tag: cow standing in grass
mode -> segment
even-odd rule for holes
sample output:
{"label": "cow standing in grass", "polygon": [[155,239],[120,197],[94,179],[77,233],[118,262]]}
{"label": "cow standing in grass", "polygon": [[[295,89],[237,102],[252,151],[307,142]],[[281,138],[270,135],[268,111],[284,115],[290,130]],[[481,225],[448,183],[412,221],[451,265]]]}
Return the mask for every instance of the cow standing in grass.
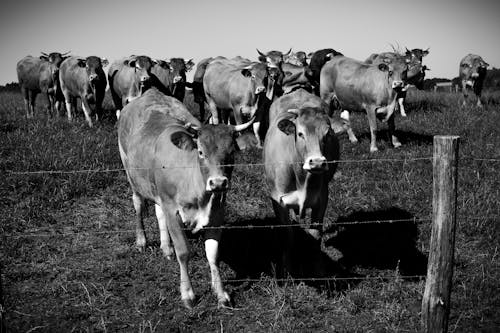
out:
{"label": "cow standing in grass", "polygon": [[74,113],[73,108],[76,112],[76,102],[77,98],[81,98],[81,103],[87,123],[91,127],[94,125],[91,117],[95,114],[98,120],[102,115],[102,105],[107,84],[106,76],[103,69],[109,63],[106,59],[95,56],[83,57],[72,56],[62,62],[59,74],[61,89],[65,99],[68,119],[71,121]]}
{"label": "cow standing in grass", "polygon": [[207,230],[203,228],[218,227],[224,223],[224,210],[226,193],[229,188],[235,153],[237,148],[235,138],[238,132],[250,126],[252,121],[238,126],[222,125],[203,125],[175,98],[164,95],[155,88],[151,88],[142,95],[125,106],[122,111],[118,124],[118,140],[120,155],[133,193],[132,197],[136,213],[136,245],[143,250],[146,245],[146,237],[144,232],[143,215],[145,199],[154,202],[160,232],[161,248],[167,258],[171,258],[174,248],[180,268],[180,289],[182,301],[186,307],[192,308],[195,298],[188,271],[189,250],[184,227],[194,232],[203,231],[205,236],[205,249],[211,273],[212,285],[220,306],[230,305],[230,298],[223,287],[218,266],[218,250],[221,229]]}
{"label": "cow standing in grass", "polygon": [[[322,67],[320,78],[320,94],[322,99],[333,108],[343,110],[365,112],[367,116],[371,134],[370,153],[378,150],[376,142],[377,122],[378,117],[388,124],[389,133],[394,147],[400,147],[401,144],[395,134],[394,110],[397,102],[397,93],[403,88],[408,66],[404,61],[396,61],[374,65],[342,56],[336,56]],[[351,142],[358,142],[352,130],[348,131]]]}
{"label": "cow standing in grass", "polygon": [[477,107],[482,107],[481,96],[483,85],[486,75],[489,64],[484,61],[481,56],[472,54],[468,54],[460,61],[459,70],[459,75],[462,91],[464,97],[463,104],[464,107],[469,94],[469,89],[472,89],[477,98],[477,102],[476,103]]}
{"label": "cow standing in grass", "polygon": [[160,85],[167,88],[167,95],[172,96],[183,102],[185,96],[186,80],[186,72],[190,71],[194,65],[194,63],[191,59],[186,61],[182,58],[172,58],[168,60],[157,60],[151,70],[152,78],[153,76],[160,81],[151,85],[155,86]]}
{"label": "cow standing in grass", "polygon": [[37,94],[42,93],[47,97],[48,103],[48,113],[52,115],[59,110],[59,102],[63,100],[60,87],[59,78],[59,66],[66,57],[67,53],[63,54],[57,52],[53,52],[49,54],[42,52],[42,55],[38,58],[31,56],[26,56],[17,63],[16,68],[19,83],[25,104],[27,118],[34,118],[34,112]]}
{"label": "cow standing in grass", "polygon": [[[265,167],[265,176],[270,189],[270,195],[274,211],[281,224],[285,225],[291,223],[291,216],[295,223],[300,223],[304,217],[307,209],[311,209],[311,225],[305,226],[307,231],[316,239],[320,239],[323,225],[323,221],[328,202],[328,185],[334,174],[337,166],[335,162],[340,157],[339,143],[334,131],[341,132],[346,129],[346,124],[341,120],[332,121],[328,116],[329,106],[318,97],[303,90],[299,89],[274,101],[270,109],[269,129],[264,143],[263,156]],[[290,229],[284,252],[284,268],[293,270],[293,256],[289,254],[295,246],[293,233]]]}

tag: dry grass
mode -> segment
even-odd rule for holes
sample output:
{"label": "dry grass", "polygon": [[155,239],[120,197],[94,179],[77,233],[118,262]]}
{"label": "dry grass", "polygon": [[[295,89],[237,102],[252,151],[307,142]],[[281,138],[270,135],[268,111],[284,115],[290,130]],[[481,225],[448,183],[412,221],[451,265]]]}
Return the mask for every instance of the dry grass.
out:
{"label": "dry grass", "polygon": [[[318,251],[304,234],[297,244],[297,263],[305,273],[294,277],[372,277],[382,275],[390,278],[340,281],[325,283],[292,280],[276,281],[276,256],[279,252],[280,231],[275,229],[238,229],[225,232],[222,244],[222,278],[256,278],[259,282],[225,283],[236,303],[236,309],[217,309],[209,284],[209,274],[200,239],[192,238],[193,255],[190,268],[199,302],[193,311],[183,309],[179,300],[177,262],[166,262],[161,253],[153,214],[145,221],[152,244],[144,254],[134,249],[133,214],[129,189],[123,172],[92,172],[53,174],[17,174],[12,172],[47,170],[107,170],[121,167],[116,141],[116,128],[111,117],[90,130],[81,117],[69,125],[65,118],[47,119],[40,107],[34,120],[25,122],[21,95],[12,93],[0,93],[0,195],[1,265],[6,324],[11,331],[53,332],[58,331],[190,332],[195,331],[254,332],[334,332],[386,332],[418,331],[420,305],[424,284],[422,280],[408,279],[404,276],[424,274],[430,229],[432,169],[430,160],[411,160],[432,155],[432,136],[438,134],[460,134],[459,217],[456,246],[456,264],[449,331],[464,332],[496,332],[500,326],[500,229],[500,175],[498,171],[500,155],[500,94],[488,92],[484,109],[460,108],[457,95],[414,92],[409,98],[407,118],[397,117],[397,126],[403,147],[397,151],[390,147],[382,124],[380,152],[370,155],[368,127],[365,115],[353,115],[353,125],[361,144],[352,145],[342,136],[342,159],[366,162],[340,164],[341,175],[330,184],[331,193],[322,251]],[[263,167],[236,167],[228,200],[227,223],[234,225],[260,225],[274,223],[273,214],[262,177]],[[380,220],[385,219],[421,219],[420,223],[379,223],[335,226],[340,222]],[[261,162],[261,151],[252,148],[238,154],[237,163]],[[191,110],[197,111],[189,94],[186,103]],[[378,159],[398,159],[391,162],[377,162]],[[491,157],[497,161],[479,161]]]}

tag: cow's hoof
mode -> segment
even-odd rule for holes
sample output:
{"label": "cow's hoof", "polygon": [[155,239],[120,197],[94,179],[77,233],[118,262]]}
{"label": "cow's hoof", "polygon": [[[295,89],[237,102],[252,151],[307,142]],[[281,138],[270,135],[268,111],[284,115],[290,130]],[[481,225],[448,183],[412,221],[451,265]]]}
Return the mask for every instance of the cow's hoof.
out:
{"label": "cow's hoof", "polygon": [[183,299],[182,302],[185,308],[189,310],[192,310],[196,304],[196,299]]}
{"label": "cow's hoof", "polygon": [[224,297],[218,300],[218,308],[227,308],[231,309],[234,308],[233,304],[230,297],[229,296],[225,291],[224,293]]}
{"label": "cow's hoof", "polygon": [[403,117],[407,117],[407,114],[405,113],[401,113],[402,118]]}
{"label": "cow's hoof", "polygon": [[167,259],[168,260],[172,260],[173,254],[173,248],[169,246],[163,246],[165,247],[161,247],[163,254]]}
{"label": "cow's hoof", "polygon": [[393,147],[395,148],[399,148],[403,145],[399,142],[393,142]]}
{"label": "cow's hoof", "polygon": [[378,148],[374,147],[376,148],[370,148],[370,153],[373,153],[378,151]]}

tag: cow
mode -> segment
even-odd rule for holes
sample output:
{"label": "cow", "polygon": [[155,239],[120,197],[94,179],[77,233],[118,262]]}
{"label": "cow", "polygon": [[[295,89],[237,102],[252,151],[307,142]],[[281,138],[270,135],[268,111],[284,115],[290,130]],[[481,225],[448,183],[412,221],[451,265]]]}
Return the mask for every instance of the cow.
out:
{"label": "cow", "polygon": [[[267,65],[259,62],[252,62],[246,59],[238,57],[232,59],[228,59],[223,57],[217,57],[208,63],[203,78],[203,86],[206,100],[211,112],[213,124],[219,124],[219,110],[225,111],[231,110],[236,124],[242,124],[244,116],[251,118],[255,116],[260,117],[260,115],[256,115],[259,105],[259,99],[264,96],[271,100],[274,89],[274,80],[269,78]],[[257,140],[257,146],[261,148],[261,140],[259,132],[259,127],[260,121],[256,121],[253,128],[255,136]]]}
{"label": "cow", "polygon": [[143,222],[143,214],[146,200],[154,203],[160,234],[160,246],[166,258],[171,259],[174,249],[180,269],[180,291],[183,304],[188,308],[192,308],[195,298],[188,271],[189,250],[184,228],[194,233],[203,231],[205,238],[205,250],[210,268],[212,285],[220,306],[227,306],[232,301],[222,285],[218,264],[218,246],[224,221],[224,206],[226,194],[229,187],[236,148],[235,134],[249,126],[252,122],[235,126],[222,124],[216,125],[202,125],[187,109],[181,102],[174,98],[163,94],[154,87],[124,107],[118,122],[118,142],[120,155],[132,192],[132,198],[136,214],[136,246],[143,251],[147,243]]}
{"label": "cow", "polygon": [[405,54],[401,54],[394,49],[394,52],[373,53],[365,61],[366,63],[378,65],[380,62],[405,61],[408,66],[407,77],[405,81],[405,85],[398,93],[397,100],[398,104],[397,105],[400,111],[402,117],[406,117],[407,115],[404,106],[404,102],[410,85],[414,85],[417,89],[422,90],[425,76],[425,71],[429,70],[426,65],[422,65],[422,61],[423,57],[429,54],[429,49],[424,50],[415,48],[410,51],[407,47]]}
{"label": "cow", "polygon": [[[269,110],[270,125],[264,142],[263,153],[263,158],[265,170],[265,178],[269,188],[271,201],[276,217],[282,225],[290,224],[293,219],[295,223],[304,224],[306,209],[311,209],[310,225],[304,225],[308,233],[316,240],[320,241],[323,225],[323,221],[328,202],[328,185],[336,170],[340,154],[339,142],[333,128],[342,129],[343,125],[338,122],[334,125],[328,116],[329,106],[318,97],[300,89],[275,100]],[[296,245],[293,240],[293,229],[288,232],[288,241],[284,250],[284,265],[286,269],[292,270],[293,260],[288,252],[293,252],[292,247]]]}
{"label": "cow", "polygon": [[333,49],[330,48],[318,50],[312,53],[308,54],[309,59],[310,57],[309,66],[311,70],[312,74],[311,81],[314,88],[314,93],[318,96],[320,95],[319,91],[320,83],[320,77],[321,69],[326,62],[330,60],[334,57],[339,55],[342,56],[343,54]]}
{"label": "cow", "polygon": [[[102,104],[107,84],[106,76],[103,69],[109,64],[107,59],[94,56],[85,57],[71,56],[63,61],[60,68],[59,77],[62,93],[64,95],[68,119],[72,121],[72,105],[76,109],[76,99],[80,98],[87,123],[91,128],[93,125],[91,115],[95,114],[97,119],[102,116]],[[93,108],[89,105],[94,104]]]}
{"label": "cow", "polygon": [[168,60],[157,60],[151,70],[152,77],[159,79],[159,83],[153,82],[152,86],[166,87],[167,93],[182,102],[185,96],[186,78],[186,72],[190,71],[194,65],[192,59],[186,61],[182,58],[172,58]]}
{"label": "cow", "polygon": [[[151,85],[151,69],[158,62],[145,55],[133,55],[131,56],[117,60],[112,63],[108,71],[108,79],[113,102],[115,106],[117,119],[119,118],[120,110],[129,102],[138,97],[148,89]],[[165,86],[162,91],[168,93],[167,89]]]}
{"label": "cow", "polygon": [[[320,77],[320,97],[332,107],[350,111],[365,111],[367,116],[371,134],[370,153],[378,150],[376,143],[377,117],[384,116],[383,121],[388,123],[388,128],[394,148],[400,147],[401,143],[395,135],[394,110],[396,103],[397,92],[403,88],[407,72],[407,66],[405,62],[397,61],[374,65],[343,56],[336,56],[322,67]],[[351,142],[358,142],[352,130],[347,132]]]}
{"label": "cow", "polygon": [[484,82],[489,64],[484,61],[481,56],[473,54],[469,54],[462,58],[459,65],[459,76],[461,84],[462,91],[464,98],[462,105],[465,106],[468,95],[468,89],[472,89],[475,94],[477,98],[477,107],[482,107],[481,98],[481,94]]}
{"label": "cow", "polygon": [[18,80],[25,103],[26,113],[26,118],[33,118],[37,93],[42,93],[47,96],[48,102],[48,114],[53,115],[55,111],[59,110],[59,102],[63,99],[60,92],[59,75],[59,67],[61,63],[66,57],[68,53],[62,54],[58,52],[53,52],[49,54],[42,52],[40,57],[26,56],[17,63],[16,69]]}
{"label": "cow", "polygon": [[211,57],[200,60],[197,64],[196,68],[191,85],[192,90],[193,94],[194,102],[199,105],[199,120],[204,123],[205,120],[205,103],[206,101],[205,92],[203,88],[203,79],[206,69],[206,68],[209,63],[214,58]]}

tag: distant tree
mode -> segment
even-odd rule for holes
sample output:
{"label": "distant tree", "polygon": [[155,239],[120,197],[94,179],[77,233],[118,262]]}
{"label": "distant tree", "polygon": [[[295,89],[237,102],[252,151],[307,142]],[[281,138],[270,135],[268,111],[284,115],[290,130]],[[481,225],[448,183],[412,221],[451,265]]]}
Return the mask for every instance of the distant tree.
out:
{"label": "distant tree", "polygon": [[9,83],[4,86],[0,86],[0,92],[6,91],[11,92],[18,92],[20,91],[20,87],[18,83],[16,82],[13,82]]}

